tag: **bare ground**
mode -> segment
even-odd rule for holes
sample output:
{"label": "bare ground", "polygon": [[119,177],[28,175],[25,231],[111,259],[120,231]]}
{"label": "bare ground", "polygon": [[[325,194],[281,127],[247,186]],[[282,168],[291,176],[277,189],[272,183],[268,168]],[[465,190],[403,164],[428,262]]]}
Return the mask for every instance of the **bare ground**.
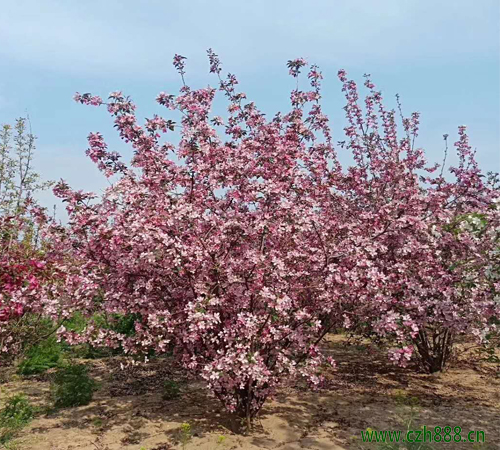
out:
{"label": "bare ground", "polygon": [[[300,385],[290,386],[281,390],[276,397],[265,405],[253,431],[246,436],[232,432],[236,427],[232,417],[225,413],[217,401],[207,395],[201,382],[186,379],[182,373],[173,369],[165,359],[158,359],[146,365],[120,369],[120,357],[88,361],[101,386],[89,406],[58,410],[39,415],[10,445],[9,449],[30,450],[167,450],[171,449],[226,450],[278,449],[283,450],[313,449],[322,450],[365,449],[375,448],[362,442],[360,433],[368,428],[379,430],[406,430],[409,417],[413,417],[411,429],[439,426],[461,426],[463,438],[471,430],[484,430],[487,444],[479,446],[469,443],[449,443],[435,448],[460,449],[500,449],[500,375],[494,365],[483,363],[473,351],[463,351],[447,372],[437,375],[421,374],[412,369],[395,368],[387,361],[385,354],[369,343],[347,346],[343,336],[332,336],[327,343],[328,350],[337,361],[337,369],[330,373],[326,388],[318,392],[310,392]],[[2,400],[12,393],[25,392],[35,404],[50,405],[50,392],[47,377],[26,380],[16,379],[3,372]],[[174,400],[162,400],[162,384],[167,379],[181,382],[181,395]],[[183,443],[181,428],[182,423],[190,423],[191,431]]]}

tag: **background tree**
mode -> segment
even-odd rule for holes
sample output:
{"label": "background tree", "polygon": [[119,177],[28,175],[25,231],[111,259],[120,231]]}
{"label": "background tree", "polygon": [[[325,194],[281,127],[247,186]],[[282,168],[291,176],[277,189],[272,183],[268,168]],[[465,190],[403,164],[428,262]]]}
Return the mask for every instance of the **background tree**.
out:
{"label": "background tree", "polygon": [[[494,213],[499,191],[486,182],[477,165],[464,127],[459,127],[459,138],[455,145],[460,165],[450,168],[450,176],[444,177],[444,164],[429,166],[425,159],[424,151],[415,146],[420,116],[416,113],[405,119],[397,97],[397,104],[401,121],[399,131],[396,121],[398,111],[384,109],[381,95],[367,76],[364,84],[370,91],[365,100],[365,111],[359,106],[357,84],[348,78],[343,70],[339,74],[347,100],[346,109],[349,126],[344,129],[348,138],[346,146],[352,150],[357,164],[349,169],[343,183],[344,197],[350,199],[349,218],[345,220],[352,245],[351,270],[336,272],[335,277],[344,280],[349,289],[345,296],[346,324],[384,337],[399,345],[390,352],[391,360],[405,366],[414,355],[423,370],[430,372],[442,370],[450,357],[455,339],[460,335],[472,335],[481,341],[491,329],[492,318],[499,315],[499,305],[492,294],[488,270],[498,234],[499,218]],[[482,219],[486,213],[490,217],[486,223]]]}
{"label": "background tree", "polygon": [[57,262],[63,256],[55,251],[55,246],[47,241],[44,236],[50,221],[43,210],[37,206],[32,194],[52,184],[40,182],[39,176],[33,169],[33,160],[35,148],[35,136],[27,130],[28,119],[19,118],[13,130],[9,125],[3,125],[0,137],[0,358],[10,360],[30,346],[57,330],[57,326],[48,326],[44,318],[56,318],[61,311],[57,306],[59,299],[56,293],[58,286],[57,279],[63,275],[57,267]]}

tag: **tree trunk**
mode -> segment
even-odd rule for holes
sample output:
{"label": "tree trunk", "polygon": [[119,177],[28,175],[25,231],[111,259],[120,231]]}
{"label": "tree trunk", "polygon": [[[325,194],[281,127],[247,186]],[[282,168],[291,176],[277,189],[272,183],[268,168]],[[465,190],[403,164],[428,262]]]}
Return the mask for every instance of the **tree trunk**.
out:
{"label": "tree trunk", "polygon": [[453,333],[448,329],[441,330],[429,329],[424,329],[419,331],[419,333],[414,342],[417,349],[418,358],[422,369],[428,373],[433,373],[441,371],[444,369],[451,355],[453,346]]}

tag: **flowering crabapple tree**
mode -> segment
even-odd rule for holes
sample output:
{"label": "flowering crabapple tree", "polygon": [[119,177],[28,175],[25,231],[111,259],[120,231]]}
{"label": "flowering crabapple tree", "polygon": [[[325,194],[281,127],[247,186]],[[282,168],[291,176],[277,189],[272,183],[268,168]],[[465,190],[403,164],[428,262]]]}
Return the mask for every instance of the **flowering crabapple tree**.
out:
{"label": "flowering crabapple tree", "polygon": [[491,252],[494,247],[489,239],[498,234],[498,225],[494,228],[491,223],[485,224],[474,214],[456,217],[442,223],[436,222],[430,229],[418,234],[420,244],[425,243],[425,247],[412,255],[411,269],[407,268],[403,276],[398,277],[405,290],[392,292],[391,297],[398,299],[386,306],[388,313],[377,319],[375,325],[375,331],[385,336],[391,336],[402,346],[391,351],[391,359],[404,367],[414,352],[418,363],[422,369],[430,373],[442,370],[452,354],[453,346],[457,338],[462,335],[473,336],[481,343],[485,343],[487,335],[496,328],[491,321],[498,316],[498,299],[493,295],[491,279],[487,271],[491,263]]}
{"label": "flowering crabapple tree", "polygon": [[[110,95],[107,107],[122,138],[133,146],[135,153],[130,166],[123,164],[116,153],[110,152],[99,132],[90,134],[88,155],[108,177],[117,176],[117,180],[97,202],[92,194],[72,191],[64,181],[56,185],[55,192],[67,202],[70,219],[68,232],[77,258],[86,277],[74,294],[78,307],[90,316],[96,311],[136,315],[135,335],[130,337],[88,326],[85,336],[96,344],[116,345],[118,341],[129,353],[143,353],[151,349],[163,354],[171,347],[184,366],[205,379],[210,389],[230,411],[245,419],[247,427],[266,399],[285,379],[301,376],[318,386],[323,359],[317,346],[334,322],[333,286],[327,286],[328,268],[324,262],[316,215],[315,174],[308,169],[322,163],[312,146],[306,144],[315,129],[327,131],[318,102],[320,73],[314,67],[309,74],[314,90],[305,94],[297,90],[292,93],[293,110],[287,115],[276,115],[270,122],[251,102],[245,103],[245,95],[236,91],[237,81],[232,74],[223,80],[217,56],[209,51],[211,71],[220,77],[220,88],[229,100],[229,116],[226,123],[219,117],[210,118],[210,108],[217,89],[209,88],[194,90],[184,84],[178,96],[161,93],[156,100],[168,109],[181,111],[180,141],[177,146],[161,141],[161,134],[173,130],[174,122],[155,116],[142,127],[137,123],[132,102],[118,91]],[[76,94],[76,101],[92,105],[104,104],[100,97]],[[304,102],[314,101],[314,110],[307,121],[302,119]],[[176,56],[173,62],[184,80],[184,58]],[[303,61],[290,62],[290,71],[295,77]],[[83,338],[62,330],[64,337],[73,342]],[[317,143],[318,155],[329,152],[329,146]],[[217,130],[222,130],[227,139],[220,138]]]}
{"label": "flowering crabapple tree", "polygon": [[[493,242],[489,248],[488,263],[486,270],[486,274],[490,282],[493,296],[497,304],[500,304],[500,227],[498,227],[500,211],[500,195],[498,195],[495,202],[495,206],[485,211],[484,213],[473,218],[475,227],[478,235],[487,236],[485,237]],[[500,371],[500,359],[496,354],[496,349],[500,348],[500,314],[491,318],[490,320],[494,326],[490,327],[491,331],[486,337],[485,344],[481,349],[487,357],[487,361],[499,364],[498,368]],[[491,172],[489,174],[490,182],[495,190],[500,194],[500,174]],[[489,226],[492,222],[497,224],[496,233],[494,227]],[[486,229],[488,234],[485,233]]]}
{"label": "flowering crabapple tree", "polygon": [[8,125],[3,125],[0,137],[0,357],[4,360],[10,360],[17,356],[22,350],[45,337],[43,333],[56,331],[59,326],[54,326],[51,331],[42,326],[41,318],[58,318],[61,310],[58,306],[60,302],[57,292],[58,280],[62,275],[58,269],[57,264],[62,255],[55,251],[56,247],[47,243],[44,237],[46,229],[50,221],[43,211],[32,198],[33,193],[51,184],[39,182],[39,177],[32,169],[35,137],[26,131],[27,119],[21,118],[17,120],[12,140],[12,128]]}
{"label": "flowering crabapple tree", "polygon": [[[152,349],[161,354],[172,348],[179,361],[195,374],[200,374],[225,407],[250,423],[269,396],[286,380],[302,375],[314,385],[320,384],[323,358],[318,344],[333,327],[369,321],[379,333],[393,333],[401,345],[443,317],[429,302],[427,319],[416,304],[440,293],[444,285],[432,282],[434,273],[416,274],[412,264],[434,263],[438,275],[454,286],[460,275],[449,281],[429,245],[440,245],[433,230],[446,234],[457,214],[471,213],[490,203],[489,191],[482,185],[465,139],[458,148],[462,163],[452,184],[441,176],[420,179],[419,171],[430,174],[437,169],[427,167],[421,150],[413,148],[418,129],[418,113],[402,120],[405,137],[398,139],[394,111],[385,110],[381,96],[368,78],[364,113],[359,105],[356,84],[342,71],[338,72],[346,94],[347,140],[339,145],[352,153],[355,163],[345,171],[338,159],[328,121],[320,106],[322,73],[313,65],[308,72],[309,90],[299,90],[299,74],[307,63],[301,59],[289,61],[288,68],[297,83],[291,94],[291,108],[287,114],[277,114],[270,120],[237,89],[238,82],[232,74],[223,77],[218,56],[209,50],[210,70],[219,78],[219,89],[228,99],[228,118],[210,115],[216,88],[193,89],[185,83],[185,58],[176,54],[174,64],[184,82],[179,95],[160,93],[156,101],[181,115],[180,123],[155,116],[139,126],[131,100],[120,92],[112,92],[107,103],[92,94],[76,94],[75,100],[86,105],[106,106],[121,137],[133,147],[135,153],[129,165],[122,162],[119,154],[109,150],[101,133],[90,133],[87,154],[112,183],[101,198],[91,193],[73,190],[62,180],[53,191],[67,203],[69,218],[66,240],[78,265],[78,283],[73,281],[73,306],[91,317],[95,312],[135,315],[135,335],[127,336],[91,325],[80,336],[61,328],[61,334],[72,343],[87,339],[97,345],[122,346],[129,354],[144,354]],[[163,138],[178,127],[181,136],[176,146]],[[488,303],[480,294],[471,301]],[[432,300],[438,309],[441,297]]]}
{"label": "flowering crabapple tree", "polygon": [[[396,110],[386,111],[381,96],[367,75],[365,85],[370,91],[365,100],[365,116],[358,102],[358,91],[355,83],[349,80],[341,70],[339,74],[347,100],[346,110],[349,124],[345,131],[348,138],[347,146],[352,150],[356,163],[343,179],[343,196],[352,203],[348,209],[350,218],[345,221],[356,258],[352,263],[352,269],[344,273],[341,268],[334,276],[351,289],[344,298],[345,326],[365,328],[398,344],[389,354],[395,363],[405,366],[414,355],[423,370],[430,372],[442,370],[451,354],[455,340],[460,335],[471,334],[481,341],[491,329],[492,318],[499,316],[499,303],[492,293],[491,276],[492,252],[498,248],[499,222],[498,211],[495,205],[499,198],[498,191],[485,180],[478,167],[464,127],[459,127],[459,138],[455,145],[459,160],[459,166],[450,168],[451,177],[444,177],[445,160],[441,166],[429,166],[421,149],[415,148],[415,140],[418,134],[419,116],[416,112],[409,119],[403,116],[398,97],[397,101],[402,130],[396,126]],[[328,215],[322,222],[327,223],[332,215]],[[398,139],[398,131],[403,131],[403,137]],[[488,221],[481,221],[486,213]]]}

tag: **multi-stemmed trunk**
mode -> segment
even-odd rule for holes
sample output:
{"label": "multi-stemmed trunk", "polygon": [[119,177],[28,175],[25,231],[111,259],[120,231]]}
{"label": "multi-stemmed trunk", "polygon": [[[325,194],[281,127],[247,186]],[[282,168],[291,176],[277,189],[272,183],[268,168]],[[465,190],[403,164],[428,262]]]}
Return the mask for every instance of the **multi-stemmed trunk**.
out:
{"label": "multi-stemmed trunk", "polygon": [[240,426],[247,432],[251,431],[252,421],[258,413],[267,398],[256,395],[255,382],[250,379],[247,382],[244,388],[236,391],[237,404],[235,414],[240,420]]}
{"label": "multi-stemmed trunk", "polygon": [[419,363],[423,370],[429,373],[433,373],[442,371],[449,360],[452,353],[454,336],[451,330],[444,328],[435,329],[427,328],[420,330],[414,341],[417,351],[417,355]]}

